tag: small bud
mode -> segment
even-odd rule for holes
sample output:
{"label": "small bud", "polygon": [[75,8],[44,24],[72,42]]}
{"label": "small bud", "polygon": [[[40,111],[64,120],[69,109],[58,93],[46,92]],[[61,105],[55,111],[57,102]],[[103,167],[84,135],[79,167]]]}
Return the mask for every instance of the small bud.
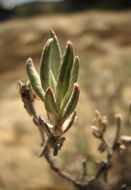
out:
{"label": "small bud", "polygon": [[101,134],[97,126],[91,126],[92,132],[95,137],[99,139],[101,138]]}
{"label": "small bud", "polygon": [[107,117],[105,116],[102,117],[99,111],[95,111],[96,118],[96,122],[99,128],[99,130],[101,134],[102,136],[103,134],[106,130],[107,124]]}
{"label": "small bud", "polygon": [[101,133],[104,134],[106,130],[107,126],[107,117],[105,116],[103,116],[102,120]]}

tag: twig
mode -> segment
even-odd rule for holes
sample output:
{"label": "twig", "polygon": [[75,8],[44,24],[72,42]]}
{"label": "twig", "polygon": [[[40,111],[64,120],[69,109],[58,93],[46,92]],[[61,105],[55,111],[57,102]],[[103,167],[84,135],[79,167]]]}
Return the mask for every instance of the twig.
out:
{"label": "twig", "polygon": [[118,114],[115,116],[116,120],[116,131],[112,145],[112,150],[115,149],[118,144],[118,140],[120,133],[121,122],[121,118],[120,114]]}
{"label": "twig", "polygon": [[39,124],[38,115],[35,108],[34,103],[35,96],[32,91],[31,87],[29,83],[24,84],[23,82],[19,81],[18,80],[19,92],[21,96],[21,98],[24,104],[24,107],[30,116],[33,116],[33,121],[38,128],[40,135],[42,140],[41,145],[43,145],[45,139],[45,135]]}
{"label": "twig", "polygon": [[[63,170],[62,170],[58,167],[53,159],[53,158],[50,152],[50,148],[47,146],[49,145],[47,145],[44,152],[44,156],[52,169],[60,176],[70,182],[76,187],[80,189],[84,189],[83,188],[85,189],[89,187],[89,186],[95,179],[96,178],[92,177],[87,180],[83,182],[82,180],[79,180],[70,174]],[[84,177],[86,175],[85,171],[84,173]],[[85,168],[85,164],[84,162],[84,166]]]}

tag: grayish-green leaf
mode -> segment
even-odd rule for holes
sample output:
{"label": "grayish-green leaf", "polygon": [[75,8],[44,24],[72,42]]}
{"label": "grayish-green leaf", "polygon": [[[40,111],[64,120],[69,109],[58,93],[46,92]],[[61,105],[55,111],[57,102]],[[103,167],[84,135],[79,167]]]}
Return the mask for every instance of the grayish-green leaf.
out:
{"label": "grayish-green leaf", "polygon": [[51,56],[51,51],[53,40],[53,38],[50,38],[46,43],[41,56],[40,65],[40,74],[41,84],[44,90],[46,91],[46,90],[50,85],[50,72]]}
{"label": "grayish-green leaf", "polygon": [[52,72],[51,70],[50,72],[50,80],[51,86],[53,90],[54,94],[55,93],[56,87],[56,81]]}
{"label": "grayish-green leaf", "polygon": [[71,114],[75,109],[78,102],[80,91],[79,87],[77,83],[75,83],[73,89],[73,91],[69,100],[66,106],[65,107],[65,108],[62,113],[62,120],[65,121]]}
{"label": "grayish-green leaf", "polygon": [[60,47],[57,36],[56,36],[55,32],[51,29],[49,29],[49,37],[54,39],[53,42],[52,46],[51,59],[51,69],[53,74],[55,78],[56,81],[58,77],[59,68],[61,63],[61,61],[62,57]]}
{"label": "grayish-green leaf", "polygon": [[56,100],[59,107],[60,107],[61,102],[65,94],[68,89],[70,81],[71,71],[73,63],[73,50],[72,43],[70,42],[68,42],[66,48],[65,55],[64,53],[63,61],[61,65],[59,74],[58,79],[56,90]]}
{"label": "grayish-green leaf", "polygon": [[40,98],[43,102],[44,100],[44,91],[41,86],[40,78],[33,64],[33,62],[31,58],[29,58],[26,63],[26,69],[30,82],[33,89]]}
{"label": "grayish-green leaf", "polygon": [[47,111],[48,112],[56,116],[58,115],[58,109],[57,109],[55,97],[53,91],[51,87],[48,87],[48,88],[45,94],[45,107]]}
{"label": "grayish-green leaf", "polygon": [[79,70],[80,62],[80,61],[78,56],[76,56],[74,60],[74,62],[71,73],[70,87],[71,88],[72,88],[75,82],[76,83],[78,79]]}
{"label": "grayish-green leaf", "polygon": [[73,67],[72,65],[71,75],[69,87],[64,98],[62,102],[61,109],[63,110],[66,105],[66,104],[68,101],[70,97],[73,90],[73,86],[75,82],[76,83],[78,78],[79,70],[79,62],[80,64],[79,58],[77,55],[74,60]]}

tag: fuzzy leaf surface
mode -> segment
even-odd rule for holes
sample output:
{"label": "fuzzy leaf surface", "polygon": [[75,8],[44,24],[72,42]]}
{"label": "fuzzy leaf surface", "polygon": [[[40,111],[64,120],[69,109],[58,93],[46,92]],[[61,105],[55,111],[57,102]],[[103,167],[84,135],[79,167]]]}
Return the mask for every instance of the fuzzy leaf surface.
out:
{"label": "fuzzy leaf surface", "polygon": [[33,62],[31,58],[29,58],[26,63],[26,69],[30,82],[33,89],[43,102],[44,100],[44,93],[45,95],[44,91],[41,86],[40,78],[33,64]]}
{"label": "fuzzy leaf surface", "polygon": [[73,66],[72,67],[70,80],[69,87],[64,98],[62,102],[61,109],[63,110],[66,105],[66,104],[68,101],[70,97],[73,90],[73,86],[75,82],[76,83],[78,78],[79,70],[79,64],[80,62],[78,56],[76,56],[74,60]]}
{"label": "fuzzy leaf surface", "polygon": [[58,39],[54,31],[50,29],[49,30],[49,38],[53,38],[53,41],[51,55],[51,69],[54,76],[55,80],[57,80],[58,76],[59,69],[61,62],[62,57],[61,52],[60,46],[58,40]]}
{"label": "fuzzy leaf surface", "polygon": [[48,88],[45,94],[45,107],[48,112],[56,116],[58,115],[58,110],[56,104],[55,97],[53,91],[51,87],[48,87]]}
{"label": "fuzzy leaf surface", "polygon": [[73,89],[73,91],[69,100],[66,106],[65,105],[65,109],[63,110],[62,117],[63,122],[64,121],[72,114],[75,109],[78,102],[80,91],[79,87],[77,83],[75,83]]}
{"label": "fuzzy leaf surface", "polygon": [[70,81],[71,71],[73,63],[73,48],[71,42],[68,42],[66,48],[65,53],[63,59],[63,61],[61,65],[59,74],[58,79],[56,90],[56,100],[59,107],[60,107],[61,102],[65,94],[68,89]]}
{"label": "fuzzy leaf surface", "polygon": [[44,90],[46,91],[46,90],[50,85],[50,73],[51,57],[51,51],[53,40],[51,37],[46,43],[44,48],[43,49],[42,56],[41,54],[40,67],[40,74],[41,84]]}

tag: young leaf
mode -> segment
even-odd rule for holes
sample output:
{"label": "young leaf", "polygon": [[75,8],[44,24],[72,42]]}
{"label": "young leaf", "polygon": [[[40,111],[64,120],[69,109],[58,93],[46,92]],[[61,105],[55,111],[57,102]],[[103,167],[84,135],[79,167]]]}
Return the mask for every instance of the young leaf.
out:
{"label": "young leaf", "polygon": [[59,74],[57,83],[56,92],[56,100],[59,107],[60,107],[61,102],[69,86],[71,71],[73,63],[73,50],[72,43],[70,42],[68,42],[66,48],[65,55],[64,53],[63,61],[61,65]]}
{"label": "young leaf", "polygon": [[56,81],[52,72],[51,70],[50,73],[50,80],[51,86],[55,94],[56,86]]}
{"label": "young leaf", "polygon": [[26,69],[30,82],[33,89],[40,98],[43,102],[44,100],[44,91],[41,86],[40,78],[33,64],[33,62],[31,58],[28,58],[27,62],[26,63]]}
{"label": "young leaf", "polygon": [[51,69],[54,76],[55,80],[57,80],[58,76],[59,69],[61,62],[62,57],[59,43],[57,37],[55,33],[52,29],[49,29],[49,38],[53,38],[53,41],[51,55]]}
{"label": "young leaf", "polygon": [[63,110],[66,105],[66,104],[68,101],[71,95],[73,88],[74,83],[76,83],[78,78],[79,70],[79,62],[80,64],[79,58],[77,55],[74,60],[74,61],[71,72],[71,77],[69,87],[64,98],[62,102],[61,109]]}
{"label": "young leaf", "polygon": [[57,114],[58,116],[58,110],[56,104],[55,97],[53,91],[51,87],[48,87],[48,88],[45,94],[45,107],[48,112],[56,116]]}
{"label": "young leaf", "polygon": [[72,126],[74,122],[76,115],[76,111],[74,111],[69,118],[69,119],[66,120],[63,125],[62,129],[65,134]]}
{"label": "young leaf", "polygon": [[76,83],[75,82],[73,89],[73,91],[69,100],[62,114],[62,118],[63,122],[72,114],[75,109],[78,102],[80,92],[79,85]]}
{"label": "young leaf", "polygon": [[46,91],[46,90],[50,85],[50,72],[51,56],[51,51],[53,40],[51,37],[48,41],[47,41],[42,53],[40,63],[41,63],[40,66],[40,77],[42,86],[45,91]]}
{"label": "young leaf", "polygon": [[71,73],[70,87],[71,88],[72,88],[75,82],[76,83],[77,82],[79,71],[80,61],[78,56],[75,56],[74,61],[74,62]]}

